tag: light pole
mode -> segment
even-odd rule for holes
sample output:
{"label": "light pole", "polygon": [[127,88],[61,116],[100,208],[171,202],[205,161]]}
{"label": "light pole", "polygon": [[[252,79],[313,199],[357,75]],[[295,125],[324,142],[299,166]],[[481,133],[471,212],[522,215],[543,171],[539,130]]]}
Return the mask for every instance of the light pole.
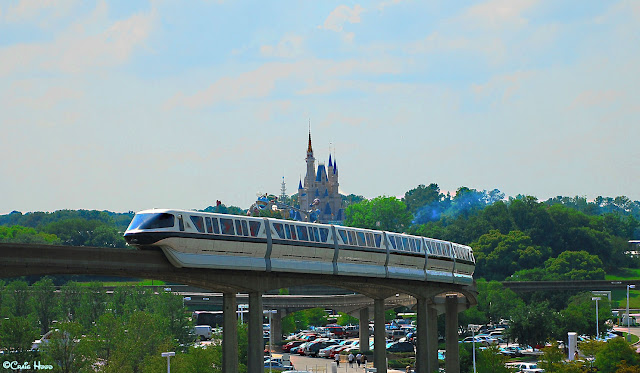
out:
{"label": "light pole", "polygon": [[167,373],[170,373],[170,358],[171,356],[175,356],[175,352],[164,352],[160,355],[163,357],[167,357]]}
{"label": "light pole", "polygon": [[471,327],[472,333],[472,354],[473,368],[473,372],[476,373],[476,362],[475,343],[475,332],[477,327],[478,326],[474,325]]}
{"label": "light pole", "polygon": [[244,310],[248,309],[248,305],[244,304],[240,304],[238,305],[238,309],[240,313],[241,324],[242,322],[243,324],[243,316]]}
{"label": "light pole", "polygon": [[598,301],[602,299],[599,297],[592,297],[592,301],[593,299],[596,303],[596,339],[599,338],[599,326],[598,309]]}
{"label": "light pole", "polygon": [[629,285],[627,285],[627,306],[626,310],[627,318],[627,326],[628,328],[627,341],[630,341],[630,324],[629,305],[629,289],[634,289],[635,287],[635,285],[631,284]]}

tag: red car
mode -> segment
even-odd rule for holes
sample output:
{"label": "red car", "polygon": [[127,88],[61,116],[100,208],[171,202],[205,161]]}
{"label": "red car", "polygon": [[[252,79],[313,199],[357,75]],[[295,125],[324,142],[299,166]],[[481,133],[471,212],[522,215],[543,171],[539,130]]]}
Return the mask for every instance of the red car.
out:
{"label": "red car", "polygon": [[305,342],[303,341],[300,340],[296,341],[292,341],[282,346],[282,350],[285,352],[289,352],[293,347],[296,347]]}

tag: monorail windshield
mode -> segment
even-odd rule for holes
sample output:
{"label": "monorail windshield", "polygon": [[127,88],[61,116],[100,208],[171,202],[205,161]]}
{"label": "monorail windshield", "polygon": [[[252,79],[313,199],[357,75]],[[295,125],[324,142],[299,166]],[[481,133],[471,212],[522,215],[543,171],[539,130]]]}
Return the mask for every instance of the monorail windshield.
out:
{"label": "monorail windshield", "polygon": [[142,214],[136,214],[134,217],[127,230],[144,229],[169,228],[173,227],[175,223],[174,215],[167,213],[146,213]]}

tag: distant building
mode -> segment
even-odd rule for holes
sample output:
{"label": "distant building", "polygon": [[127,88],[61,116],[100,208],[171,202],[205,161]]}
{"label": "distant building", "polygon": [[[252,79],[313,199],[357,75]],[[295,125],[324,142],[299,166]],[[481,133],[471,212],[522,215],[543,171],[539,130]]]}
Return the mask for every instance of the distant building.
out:
{"label": "distant building", "polygon": [[311,139],[311,133],[309,132],[308,146],[306,159],[307,169],[305,179],[299,181],[298,194],[298,200],[300,205],[300,209],[304,211],[312,211],[309,220],[323,223],[332,222],[342,222],[344,219],[344,210],[341,196],[338,191],[338,170],[337,161],[329,155],[328,167],[323,163],[319,163],[316,168]]}

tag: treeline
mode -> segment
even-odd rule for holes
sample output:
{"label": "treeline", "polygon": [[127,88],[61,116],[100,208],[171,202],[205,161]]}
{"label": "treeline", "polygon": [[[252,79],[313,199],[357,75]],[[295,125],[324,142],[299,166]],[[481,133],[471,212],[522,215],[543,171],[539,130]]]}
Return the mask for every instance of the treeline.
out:
{"label": "treeline", "polygon": [[463,187],[459,188],[454,196],[441,193],[436,183],[428,186],[421,185],[405,193],[404,198],[379,197],[351,205],[347,208],[345,224],[358,227],[402,232],[447,240],[470,245],[474,250],[477,262],[476,276],[492,280],[563,280],[604,279],[605,271],[623,267],[638,267],[640,262],[627,254],[630,249],[628,241],[640,238],[640,202],[630,200],[626,197],[609,198],[599,197],[592,203],[581,197],[559,197],[542,202],[531,196],[520,196],[506,200],[500,190],[480,191]]}
{"label": "treeline", "polygon": [[[29,287],[25,281],[17,280],[6,284],[0,281],[0,351],[0,361],[39,362],[44,365],[52,365],[57,372],[156,372],[166,368],[166,360],[160,356],[163,351],[181,351],[172,363],[172,370],[183,372],[220,372],[221,351],[219,346],[212,346],[205,349],[192,347],[195,337],[192,332],[192,323],[181,296],[168,292],[155,293],[149,289],[138,287],[117,287],[110,295],[100,282],[82,285],[70,281],[57,290],[50,278],[44,277]],[[246,328],[240,326],[240,357],[243,367],[246,363]],[[48,341],[41,341],[35,350],[32,343],[51,330]]]}

